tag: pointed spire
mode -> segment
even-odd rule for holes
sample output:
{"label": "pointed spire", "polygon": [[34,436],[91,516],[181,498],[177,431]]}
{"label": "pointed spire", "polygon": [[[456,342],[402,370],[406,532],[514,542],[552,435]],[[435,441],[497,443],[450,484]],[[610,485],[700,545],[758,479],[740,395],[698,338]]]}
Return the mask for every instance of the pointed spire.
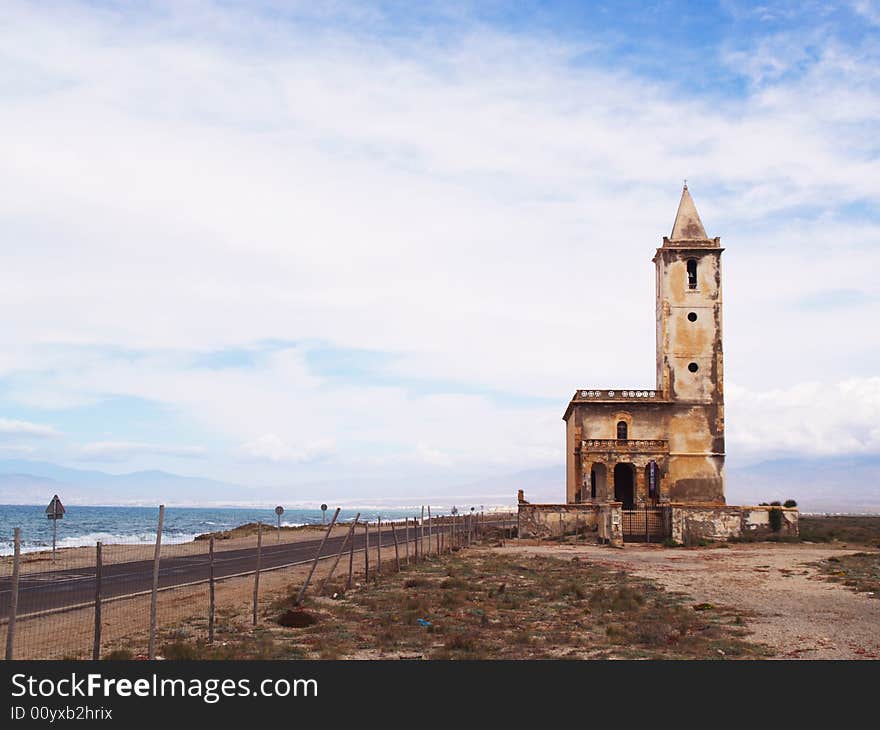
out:
{"label": "pointed spire", "polygon": [[678,209],[670,238],[671,241],[690,240],[709,240],[685,181]]}

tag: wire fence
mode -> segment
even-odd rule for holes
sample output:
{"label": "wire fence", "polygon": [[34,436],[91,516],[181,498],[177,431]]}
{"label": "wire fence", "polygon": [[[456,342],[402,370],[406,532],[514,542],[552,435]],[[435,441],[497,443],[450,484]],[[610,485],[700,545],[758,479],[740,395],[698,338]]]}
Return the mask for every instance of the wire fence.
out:
{"label": "wire fence", "polygon": [[332,574],[348,587],[432,556],[452,552],[469,545],[489,527],[513,530],[516,516],[473,514],[439,516],[423,515],[396,521],[337,521],[339,509],[329,524],[287,529],[256,523],[236,532],[237,537],[202,536],[188,543],[162,544],[164,506],[160,507],[155,544],[109,544],[21,553],[22,532],[16,527],[14,555],[0,558],[0,646],[5,646],[5,659],[155,658],[164,643],[175,640],[214,642],[232,627],[229,617],[248,615],[255,626],[261,621],[274,596],[296,584],[300,603],[308,592],[321,592]]}

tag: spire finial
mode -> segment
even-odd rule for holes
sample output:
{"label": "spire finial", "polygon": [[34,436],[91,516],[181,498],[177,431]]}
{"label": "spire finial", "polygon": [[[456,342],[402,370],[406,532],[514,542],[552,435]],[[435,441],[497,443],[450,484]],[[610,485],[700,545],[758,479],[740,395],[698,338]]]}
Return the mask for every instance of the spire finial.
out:
{"label": "spire finial", "polygon": [[685,177],[684,182],[684,190],[687,190],[687,180]]}
{"label": "spire finial", "polygon": [[671,234],[669,238],[674,241],[708,240],[708,238],[688,189],[685,179],[681,198]]}

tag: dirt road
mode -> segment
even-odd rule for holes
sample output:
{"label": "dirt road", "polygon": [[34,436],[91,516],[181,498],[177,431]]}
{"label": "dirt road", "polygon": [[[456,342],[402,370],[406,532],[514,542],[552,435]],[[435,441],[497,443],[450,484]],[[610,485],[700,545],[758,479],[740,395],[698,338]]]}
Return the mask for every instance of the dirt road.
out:
{"label": "dirt road", "polygon": [[839,556],[860,551],[817,545],[756,543],[692,549],[672,549],[656,546],[628,545],[622,550],[599,546],[518,546],[510,542],[502,550],[518,550],[567,558],[578,556],[657,581],[669,591],[686,593],[696,601],[738,607],[752,615],[747,621],[753,640],[770,646],[779,659],[880,659],[880,599],[823,580],[811,564],[833,555]]}

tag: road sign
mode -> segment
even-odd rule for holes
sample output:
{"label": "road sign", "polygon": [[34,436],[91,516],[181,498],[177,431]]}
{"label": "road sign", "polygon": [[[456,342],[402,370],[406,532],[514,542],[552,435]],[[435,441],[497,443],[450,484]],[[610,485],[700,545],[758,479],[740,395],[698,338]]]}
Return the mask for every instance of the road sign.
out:
{"label": "road sign", "polygon": [[53,520],[62,519],[66,511],[57,494],[53,496],[53,497],[45,511],[48,519]]}
{"label": "road sign", "polygon": [[65,509],[57,494],[55,494],[46,509],[46,515],[48,519],[52,520],[53,527],[52,542],[52,559],[55,560],[56,550],[57,520],[63,519]]}
{"label": "road sign", "polygon": [[326,511],[329,507],[325,503],[321,505],[322,517],[322,525],[326,524]]}
{"label": "road sign", "polygon": [[284,508],[280,505],[275,508],[275,511],[276,515],[281,516],[284,512]]}
{"label": "road sign", "polygon": [[281,516],[284,512],[284,508],[280,505],[275,508],[275,512],[277,516],[277,529],[276,531],[277,541],[281,542],[280,541]]}

